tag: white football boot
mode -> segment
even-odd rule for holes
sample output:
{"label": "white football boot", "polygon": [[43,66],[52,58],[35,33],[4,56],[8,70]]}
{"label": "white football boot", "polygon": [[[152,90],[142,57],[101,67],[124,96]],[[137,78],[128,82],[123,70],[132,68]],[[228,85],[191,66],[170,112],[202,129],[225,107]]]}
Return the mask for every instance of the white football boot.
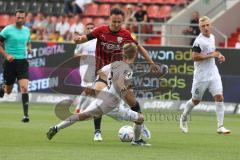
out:
{"label": "white football boot", "polygon": [[98,130],[96,133],[95,131],[94,140],[94,141],[98,141],[101,142],[103,140],[101,134],[100,130],[99,132]]}
{"label": "white football boot", "polygon": [[188,133],[188,126],[187,117],[182,115],[180,117],[180,128],[183,133]]}
{"label": "white football boot", "polygon": [[231,131],[227,129],[223,126],[221,126],[217,129],[217,133],[220,134],[230,134],[231,132]]}

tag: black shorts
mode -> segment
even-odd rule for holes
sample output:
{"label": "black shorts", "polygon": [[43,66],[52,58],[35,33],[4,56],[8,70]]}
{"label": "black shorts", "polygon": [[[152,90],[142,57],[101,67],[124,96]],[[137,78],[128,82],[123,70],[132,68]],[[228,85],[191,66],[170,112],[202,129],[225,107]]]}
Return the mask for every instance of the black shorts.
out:
{"label": "black shorts", "polygon": [[29,77],[29,73],[28,69],[29,65],[27,60],[25,59],[15,59],[11,62],[5,60],[3,64],[3,73],[4,83],[7,85],[13,85],[15,83],[16,79],[19,80],[24,79],[28,79]]}

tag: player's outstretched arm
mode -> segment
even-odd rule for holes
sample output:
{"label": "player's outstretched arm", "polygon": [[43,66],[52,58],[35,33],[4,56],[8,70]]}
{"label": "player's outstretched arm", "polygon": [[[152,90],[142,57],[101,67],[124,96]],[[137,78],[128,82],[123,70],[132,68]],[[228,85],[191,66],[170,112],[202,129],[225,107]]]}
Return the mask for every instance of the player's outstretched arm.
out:
{"label": "player's outstretched arm", "polygon": [[140,45],[138,43],[138,49],[140,53],[145,59],[147,62],[147,63],[151,65],[151,71],[155,73],[160,73],[160,69],[159,66],[154,63],[150,57],[146,49]]}
{"label": "player's outstretched arm", "polygon": [[215,51],[211,53],[206,55],[200,54],[202,53],[194,52],[192,54],[192,59],[195,61],[199,61],[206,60],[207,59],[216,57],[217,58],[221,55],[220,52],[216,51]]}

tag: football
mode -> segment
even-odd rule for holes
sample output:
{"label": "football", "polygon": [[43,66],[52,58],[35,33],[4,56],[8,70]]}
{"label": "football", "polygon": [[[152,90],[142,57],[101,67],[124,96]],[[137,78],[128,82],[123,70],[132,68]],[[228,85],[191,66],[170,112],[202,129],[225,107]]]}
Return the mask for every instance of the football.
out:
{"label": "football", "polygon": [[118,135],[121,141],[124,142],[131,142],[134,136],[134,134],[133,127],[128,125],[126,125],[124,126],[119,129]]}

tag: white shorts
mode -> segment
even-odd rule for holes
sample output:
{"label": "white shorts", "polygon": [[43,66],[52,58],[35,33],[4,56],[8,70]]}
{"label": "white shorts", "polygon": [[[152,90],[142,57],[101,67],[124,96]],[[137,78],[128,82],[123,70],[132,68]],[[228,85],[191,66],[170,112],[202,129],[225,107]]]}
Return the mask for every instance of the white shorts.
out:
{"label": "white shorts", "polygon": [[209,91],[212,95],[214,97],[216,95],[223,95],[223,90],[221,78],[220,77],[218,78],[210,81],[200,82],[193,82],[192,87],[191,94],[192,92],[192,99],[197,100],[202,100],[202,98],[206,90],[209,89]]}
{"label": "white shorts", "polygon": [[[95,70],[94,68],[90,66],[85,64],[86,65],[81,65],[79,69],[79,71],[81,79],[81,86],[86,87],[92,87],[95,81]],[[88,67],[91,67],[91,69],[88,69]]]}
{"label": "white shorts", "polygon": [[93,117],[98,117],[109,112],[118,107],[119,107],[120,99],[117,95],[115,90],[112,86],[109,90],[107,87],[100,92],[95,100],[87,107],[85,109],[81,108],[81,113],[84,113]]}

